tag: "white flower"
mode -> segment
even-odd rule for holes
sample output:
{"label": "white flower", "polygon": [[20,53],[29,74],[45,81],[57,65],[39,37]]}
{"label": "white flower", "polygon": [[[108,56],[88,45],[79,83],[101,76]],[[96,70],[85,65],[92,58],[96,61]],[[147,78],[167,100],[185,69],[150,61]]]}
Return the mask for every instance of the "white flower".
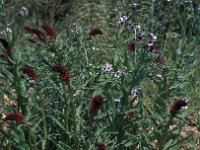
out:
{"label": "white flower", "polygon": [[117,78],[120,78],[123,74],[123,72],[122,71],[118,71],[116,72],[112,72],[112,75]]}
{"label": "white flower", "polygon": [[0,32],[1,34],[6,35],[8,33],[12,33],[12,29],[10,27],[6,27],[6,29]]}
{"label": "white flower", "polygon": [[19,12],[20,15],[23,16],[28,16],[29,10],[25,7],[23,6]]}
{"label": "white flower", "polygon": [[132,26],[131,24],[131,29],[134,31],[140,32],[141,30],[141,26],[137,24],[133,24]]}
{"label": "white flower", "polygon": [[131,93],[131,95],[135,97],[136,96],[138,96],[141,90],[141,88],[132,88]]}
{"label": "white flower", "polygon": [[82,33],[82,29],[81,25],[77,22],[75,23],[73,23],[74,29],[71,29],[71,32],[75,33],[74,32],[77,34],[78,34]]}
{"label": "white flower", "polygon": [[128,20],[128,16],[122,16],[121,18],[120,16],[119,23],[123,24],[124,23]]}
{"label": "white flower", "polygon": [[113,70],[112,65],[113,64],[109,64],[107,62],[102,68],[101,70],[105,72],[111,72]]}
{"label": "white flower", "polygon": [[157,36],[152,33],[150,33],[147,35],[149,40],[150,41],[154,42],[157,41]]}
{"label": "white flower", "polygon": [[119,98],[116,98],[115,101],[115,106],[117,111],[119,112],[121,107],[122,107],[121,102]]}
{"label": "white flower", "polygon": [[12,29],[8,27],[5,29],[5,32],[10,33],[12,32]]}

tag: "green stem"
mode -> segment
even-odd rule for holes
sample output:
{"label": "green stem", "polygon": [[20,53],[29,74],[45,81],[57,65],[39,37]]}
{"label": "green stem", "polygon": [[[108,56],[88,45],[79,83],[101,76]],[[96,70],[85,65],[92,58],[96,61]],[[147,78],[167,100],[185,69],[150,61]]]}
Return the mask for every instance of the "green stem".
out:
{"label": "green stem", "polygon": [[27,100],[26,95],[26,89],[24,84],[22,80],[21,81],[21,76],[19,70],[19,69],[16,65],[13,70],[14,70],[14,80],[16,81],[15,84],[16,91],[17,97],[17,102],[18,110],[19,112],[21,108],[23,115],[27,114],[26,113],[26,106],[25,108]]}
{"label": "green stem", "polygon": [[39,150],[37,149],[36,138],[34,134],[33,134],[32,130],[28,124],[26,123],[28,122],[25,122],[25,126],[31,139],[31,141],[33,145],[33,150]]}

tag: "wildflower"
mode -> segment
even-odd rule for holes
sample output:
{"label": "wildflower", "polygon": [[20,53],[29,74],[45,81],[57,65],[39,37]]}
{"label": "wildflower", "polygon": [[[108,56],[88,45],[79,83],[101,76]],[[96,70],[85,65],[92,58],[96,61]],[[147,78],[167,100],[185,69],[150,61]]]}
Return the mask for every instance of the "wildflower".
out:
{"label": "wildflower", "polygon": [[131,93],[132,96],[134,97],[139,95],[141,91],[141,88],[132,88]]}
{"label": "wildflower", "polygon": [[25,27],[25,30],[30,33],[33,34],[34,34],[38,37],[40,41],[45,42],[47,41],[47,36],[51,39],[56,39],[56,33],[55,29],[46,24],[44,24],[41,26],[45,32],[43,32],[38,29],[30,27]]}
{"label": "wildflower", "polygon": [[117,111],[120,111],[121,106],[122,108],[121,102],[119,98],[115,99],[115,106],[117,109]]}
{"label": "wildflower", "polygon": [[98,150],[105,150],[106,149],[106,145],[104,144],[98,144],[97,149]]}
{"label": "wildflower", "polygon": [[19,123],[23,121],[24,120],[24,116],[20,113],[11,113],[13,114],[9,114],[3,119],[4,121],[13,120],[17,122],[15,123]]}
{"label": "wildflower", "polygon": [[156,42],[157,40],[157,36],[152,33],[148,33],[147,36],[148,40],[152,42]]}
{"label": "wildflower", "polygon": [[20,15],[23,16],[28,16],[29,10],[25,7],[23,6],[19,12]]}
{"label": "wildflower", "polygon": [[123,16],[119,18],[119,23],[121,24],[125,23],[128,19],[128,16]]}
{"label": "wildflower", "polygon": [[44,24],[41,26],[46,33],[47,37],[48,35],[50,39],[56,39],[56,33],[55,29],[46,24]]}
{"label": "wildflower", "polygon": [[133,24],[132,26],[131,24],[131,31],[134,32],[140,32],[141,30],[141,26],[137,24]]}
{"label": "wildflower", "polygon": [[45,42],[46,40],[46,38],[45,33],[44,33],[41,31],[37,29],[30,27],[25,27],[25,30],[30,33],[32,34],[36,34],[36,35],[39,39],[40,41]]}
{"label": "wildflower", "polygon": [[104,33],[99,29],[97,28],[92,28],[91,30],[90,28],[89,35],[91,36],[95,36],[99,34],[99,35]]}
{"label": "wildflower", "polygon": [[137,37],[139,41],[143,40],[145,38],[146,34],[145,32],[139,32]]}
{"label": "wildflower", "polygon": [[71,77],[70,73],[66,67],[61,65],[55,65],[51,67],[51,70],[55,71],[60,73],[60,76],[63,80],[64,81],[67,83],[69,83],[70,79],[71,81]]}
{"label": "wildflower", "polygon": [[157,57],[156,62],[162,65],[165,63],[164,57],[160,55],[161,56]]}
{"label": "wildflower", "polygon": [[8,33],[12,33],[12,29],[10,27],[6,27],[6,29],[0,32],[1,34],[6,35]]}
{"label": "wildflower", "polygon": [[11,49],[10,49],[8,41],[3,38],[0,38],[0,42],[1,42],[8,56],[11,56]]}
{"label": "wildflower", "polygon": [[129,117],[134,118],[137,114],[137,112],[133,111],[134,112],[130,112],[128,113]]}
{"label": "wildflower", "polygon": [[6,27],[5,32],[10,33],[12,33],[12,29],[8,27]]}
{"label": "wildflower", "polygon": [[127,76],[128,74],[128,73],[120,71],[116,71],[118,72],[114,72],[110,73],[116,78],[119,78],[123,76]]}
{"label": "wildflower", "polygon": [[150,52],[159,53],[160,53],[160,51],[159,47],[154,44],[151,42],[148,44],[148,48]]}
{"label": "wildflower", "polygon": [[103,97],[101,95],[97,95],[93,97],[92,98],[90,101],[90,107],[93,112],[98,112],[98,111],[101,107],[103,105],[104,101]]}
{"label": "wildflower", "polygon": [[178,113],[181,108],[181,107],[186,106],[188,105],[189,101],[189,99],[187,98],[182,98],[184,99],[179,99],[173,102],[173,104],[172,104],[170,112],[172,116],[174,116]]}
{"label": "wildflower", "polygon": [[135,52],[136,48],[136,47],[135,43],[130,43],[129,45],[128,43],[128,48],[131,52]]}
{"label": "wildflower", "polygon": [[34,68],[26,66],[27,67],[25,67],[21,69],[23,73],[28,75],[32,80],[36,80],[38,78],[38,74],[37,73],[34,69]]}
{"label": "wildflower", "polygon": [[113,64],[109,64],[107,62],[102,68],[101,70],[105,72],[111,72],[113,70],[112,65]]}
{"label": "wildflower", "polygon": [[74,31],[77,35],[78,34],[82,33],[82,29],[81,25],[77,22],[75,23],[73,23],[73,25],[75,29],[73,30],[74,29],[70,30],[74,33]]}

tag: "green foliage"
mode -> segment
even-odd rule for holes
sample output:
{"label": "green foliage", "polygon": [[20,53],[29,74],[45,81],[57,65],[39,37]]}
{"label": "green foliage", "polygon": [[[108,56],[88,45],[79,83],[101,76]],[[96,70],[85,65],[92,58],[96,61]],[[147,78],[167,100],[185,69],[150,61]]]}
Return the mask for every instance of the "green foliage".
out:
{"label": "green foliage", "polygon": [[[0,113],[3,117],[0,121],[0,142],[2,149],[37,150],[69,150],[79,149],[88,150],[97,149],[98,144],[105,144],[107,149],[157,149],[161,150],[178,149],[185,145],[185,149],[196,149],[200,148],[194,140],[198,141],[200,125],[199,118],[199,95],[200,89],[199,70],[199,42],[200,36],[198,32],[200,27],[199,18],[198,2],[166,1],[153,1],[147,0],[134,2],[129,0],[121,1],[114,0],[110,1],[102,0],[88,1],[42,1],[38,0],[30,1],[6,1],[0,0],[0,31],[3,31],[0,36],[8,41],[13,55],[9,56],[4,46],[0,44],[1,53],[5,56],[0,58]],[[35,28],[43,32],[41,25],[46,23],[55,28],[57,35],[56,39],[47,39],[43,42],[34,34],[27,33],[24,28],[28,26]],[[148,35],[151,31],[158,37],[155,45],[160,48],[161,54],[164,58],[164,62],[159,62],[155,56],[155,52],[150,52],[148,45]],[[190,102],[186,109],[181,109],[174,117],[170,112],[173,102],[188,96]],[[99,94],[104,97],[104,103],[96,115],[92,117],[90,100],[94,96]],[[26,118],[20,123],[4,120],[4,115],[20,111]],[[67,68],[72,78],[68,83],[63,78],[63,74],[50,68],[55,65],[61,65]],[[21,70],[24,66],[34,67],[38,75],[38,79],[33,82],[28,75]],[[94,27],[101,29],[104,34],[95,36],[89,36],[88,31]],[[126,15],[131,17],[125,24],[119,24],[119,18]],[[27,16],[20,15],[21,6],[26,6],[29,11]],[[112,64],[113,71],[102,71],[104,64]],[[135,41],[136,50],[132,53],[128,48],[128,44]],[[195,133],[184,131],[185,127],[190,128],[195,127]],[[141,31],[146,34],[142,40],[137,40]],[[137,30],[132,28],[132,25],[140,25],[141,29]],[[5,28],[11,28],[13,32],[7,32]],[[133,89],[137,90],[138,94],[133,94]]]}

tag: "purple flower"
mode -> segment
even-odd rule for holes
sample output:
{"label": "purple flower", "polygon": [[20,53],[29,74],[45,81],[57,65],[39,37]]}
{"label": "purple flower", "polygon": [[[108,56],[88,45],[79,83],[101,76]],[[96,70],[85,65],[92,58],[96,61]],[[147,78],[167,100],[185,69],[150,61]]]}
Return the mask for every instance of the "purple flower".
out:
{"label": "purple flower", "polygon": [[45,42],[49,39],[47,38],[48,36],[50,40],[51,39],[56,39],[56,35],[57,37],[55,29],[50,26],[46,24],[44,24],[41,26],[45,32],[41,31],[38,29],[30,27],[25,27],[25,30],[30,33],[33,34],[34,34],[38,37],[40,41]]}
{"label": "purple flower", "polygon": [[26,66],[27,67],[25,67],[21,69],[23,73],[27,74],[32,80],[36,80],[38,77],[38,75],[34,68]]}
{"label": "purple flower", "polygon": [[112,65],[113,64],[109,64],[107,62],[102,68],[101,70],[105,72],[111,72],[113,70]]}
{"label": "purple flower", "polygon": [[94,112],[98,112],[102,105],[103,105],[104,101],[103,97],[101,95],[97,95],[93,97],[92,98],[90,101],[90,109]]}
{"label": "purple flower", "polygon": [[183,106],[187,106],[189,102],[189,99],[185,98],[181,99],[179,99],[174,101],[172,104],[170,112],[172,116],[175,116]]}
{"label": "purple flower", "polygon": [[129,45],[128,43],[128,48],[131,52],[135,52],[136,48],[136,47],[135,43],[130,43]]}
{"label": "purple flower", "polygon": [[60,75],[60,76],[63,80],[64,81],[67,83],[69,83],[71,79],[71,77],[70,73],[66,67],[61,65],[55,65],[51,67],[51,70],[55,71],[61,74]]}
{"label": "purple flower", "polygon": [[2,38],[0,38],[0,44],[1,42],[8,56],[10,57],[12,53],[8,42],[6,39]]}
{"label": "purple flower", "polygon": [[91,28],[88,34],[91,36],[94,36],[103,34],[103,33],[100,29],[96,28],[92,28],[92,30]]}
{"label": "purple flower", "polygon": [[23,121],[24,120],[24,116],[20,113],[11,113],[13,114],[9,114],[3,119],[4,121],[13,120],[17,122],[15,123],[19,123]]}
{"label": "purple flower", "polygon": [[41,26],[46,33],[47,37],[48,35],[50,39],[56,39],[57,36],[56,33],[55,29],[48,25],[48,24],[44,24]]}
{"label": "purple flower", "polygon": [[106,149],[106,145],[104,144],[98,144],[97,149],[98,150],[105,150]]}

